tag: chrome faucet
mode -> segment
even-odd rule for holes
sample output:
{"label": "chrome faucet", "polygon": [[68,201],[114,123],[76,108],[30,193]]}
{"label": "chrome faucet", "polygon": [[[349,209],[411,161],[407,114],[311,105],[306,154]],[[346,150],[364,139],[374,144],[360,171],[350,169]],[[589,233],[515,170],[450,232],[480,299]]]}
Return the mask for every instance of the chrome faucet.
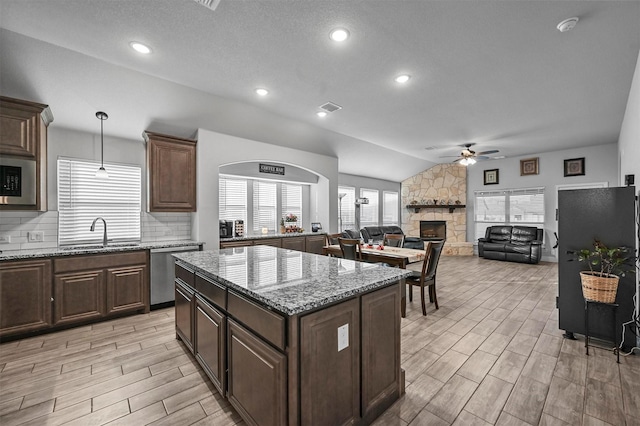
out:
{"label": "chrome faucet", "polygon": [[95,231],[95,228],[96,222],[101,219],[104,225],[103,242],[103,247],[106,247],[108,242],[107,237],[107,224],[105,220],[101,217],[97,217],[97,218],[93,220],[90,230],[91,232]]}

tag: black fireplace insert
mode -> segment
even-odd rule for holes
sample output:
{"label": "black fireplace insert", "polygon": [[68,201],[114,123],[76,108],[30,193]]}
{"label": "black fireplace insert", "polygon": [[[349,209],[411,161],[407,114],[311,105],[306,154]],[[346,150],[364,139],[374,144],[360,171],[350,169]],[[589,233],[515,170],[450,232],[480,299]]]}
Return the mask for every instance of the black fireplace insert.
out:
{"label": "black fireplace insert", "polygon": [[420,238],[425,241],[442,240],[446,240],[446,221],[420,221]]}

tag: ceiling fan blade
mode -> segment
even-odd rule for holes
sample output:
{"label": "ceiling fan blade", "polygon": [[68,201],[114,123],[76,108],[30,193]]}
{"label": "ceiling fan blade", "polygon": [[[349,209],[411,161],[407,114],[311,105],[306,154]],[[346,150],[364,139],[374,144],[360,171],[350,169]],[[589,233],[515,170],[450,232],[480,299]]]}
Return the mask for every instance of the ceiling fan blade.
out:
{"label": "ceiling fan blade", "polygon": [[438,158],[456,158],[460,159],[461,157],[458,155],[449,155],[447,156],[441,156]]}
{"label": "ceiling fan blade", "polygon": [[476,160],[481,161],[490,160],[491,158],[492,157],[484,156],[478,156],[474,157]]}
{"label": "ceiling fan blade", "polygon": [[478,156],[482,155],[493,154],[499,152],[499,150],[487,150],[489,151],[485,151],[479,152],[477,154]]}

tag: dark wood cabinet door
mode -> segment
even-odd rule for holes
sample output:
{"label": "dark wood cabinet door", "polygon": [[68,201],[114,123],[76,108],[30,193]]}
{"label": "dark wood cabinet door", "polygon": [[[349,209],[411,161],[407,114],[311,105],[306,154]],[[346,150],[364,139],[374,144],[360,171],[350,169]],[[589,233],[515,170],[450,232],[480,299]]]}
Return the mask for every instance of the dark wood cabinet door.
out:
{"label": "dark wood cabinet door", "polygon": [[147,305],[146,301],[147,297],[148,281],[148,271],[146,265],[138,265],[122,268],[111,268],[107,269],[107,314],[113,314],[125,311],[144,310]]}
{"label": "dark wood cabinet door", "polygon": [[282,237],[282,248],[285,249],[300,251],[304,252],[306,248],[305,241],[305,237]]}
{"label": "dark wood cabinet door", "polygon": [[193,344],[194,302],[194,292],[177,281],[175,281],[175,315],[176,333],[179,337],[189,349],[192,353],[194,349]]}
{"label": "dark wood cabinet door", "polygon": [[325,235],[316,235],[312,236],[306,236],[306,251],[309,253],[322,254],[322,250],[325,244]]}
{"label": "dark wood cabinet door", "polygon": [[102,318],[105,314],[105,304],[104,297],[105,293],[104,280],[104,270],[92,270],[74,273],[60,274],[55,274],[54,286],[55,312],[54,316],[56,325],[77,322],[91,319]]}
{"label": "dark wood cabinet door", "polygon": [[269,238],[267,239],[260,239],[254,240],[254,245],[263,245],[275,247],[280,248],[282,247],[282,238]]}
{"label": "dark wood cabinet door", "polygon": [[46,127],[52,118],[51,113],[47,105],[16,99],[4,97],[0,97],[0,138],[0,154],[36,159],[39,154],[39,145],[42,137],[46,138]]}
{"label": "dark wood cabinet door", "polygon": [[231,319],[227,320],[228,329],[228,398],[230,402],[247,423],[258,425],[285,425],[287,421],[287,359],[285,355],[279,352]]}
{"label": "dark wood cabinet door", "polygon": [[16,334],[48,328],[52,322],[51,295],[51,260],[33,260],[31,261],[13,261],[0,263],[0,336]]}
{"label": "dark wood cabinet door", "polygon": [[226,241],[221,240],[220,243],[220,249],[230,248],[241,247],[246,247],[254,245],[253,240],[231,241]]}
{"label": "dark wood cabinet door", "polygon": [[343,425],[357,423],[360,418],[360,348],[359,299],[353,299],[300,318],[300,391],[301,425]]}
{"label": "dark wood cabinet door", "polygon": [[144,132],[147,139],[147,164],[149,176],[148,189],[149,196],[148,201],[148,210],[154,212],[189,212],[196,211],[196,141],[148,132]]}
{"label": "dark wood cabinet door", "polygon": [[222,396],[226,393],[226,316],[196,295],[195,313],[195,335],[194,350],[196,358]]}
{"label": "dark wood cabinet door", "polygon": [[401,319],[400,306],[400,285],[397,284],[362,296],[361,300],[362,366],[362,416],[367,424],[371,422],[376,418],[398,399],[400,394],[400,323]]}

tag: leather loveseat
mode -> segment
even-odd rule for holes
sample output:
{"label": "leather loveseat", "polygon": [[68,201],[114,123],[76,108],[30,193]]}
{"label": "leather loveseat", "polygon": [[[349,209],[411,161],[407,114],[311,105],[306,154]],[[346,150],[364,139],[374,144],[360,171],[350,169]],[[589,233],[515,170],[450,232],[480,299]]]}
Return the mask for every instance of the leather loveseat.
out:
{"label": "leather loveseat", "polygon": [[[399,226],[368,226],[361,229],[360,232],[365,242],[371,240],[378,241],[382,241],[385,234],[397,234],[404,235],[404,233]],[[419,237],[405,237],[403,247],[415,249],[424,249],[424,243]]]}
{"label": "leather loveseat", "polygon": [[543,230],[535,227],[515,226],[491,226],[486,229],[485,237],[478,240],[478,252],[479,256],[489,259],[502,260],[535,264],[539,262],[542,254]]}

